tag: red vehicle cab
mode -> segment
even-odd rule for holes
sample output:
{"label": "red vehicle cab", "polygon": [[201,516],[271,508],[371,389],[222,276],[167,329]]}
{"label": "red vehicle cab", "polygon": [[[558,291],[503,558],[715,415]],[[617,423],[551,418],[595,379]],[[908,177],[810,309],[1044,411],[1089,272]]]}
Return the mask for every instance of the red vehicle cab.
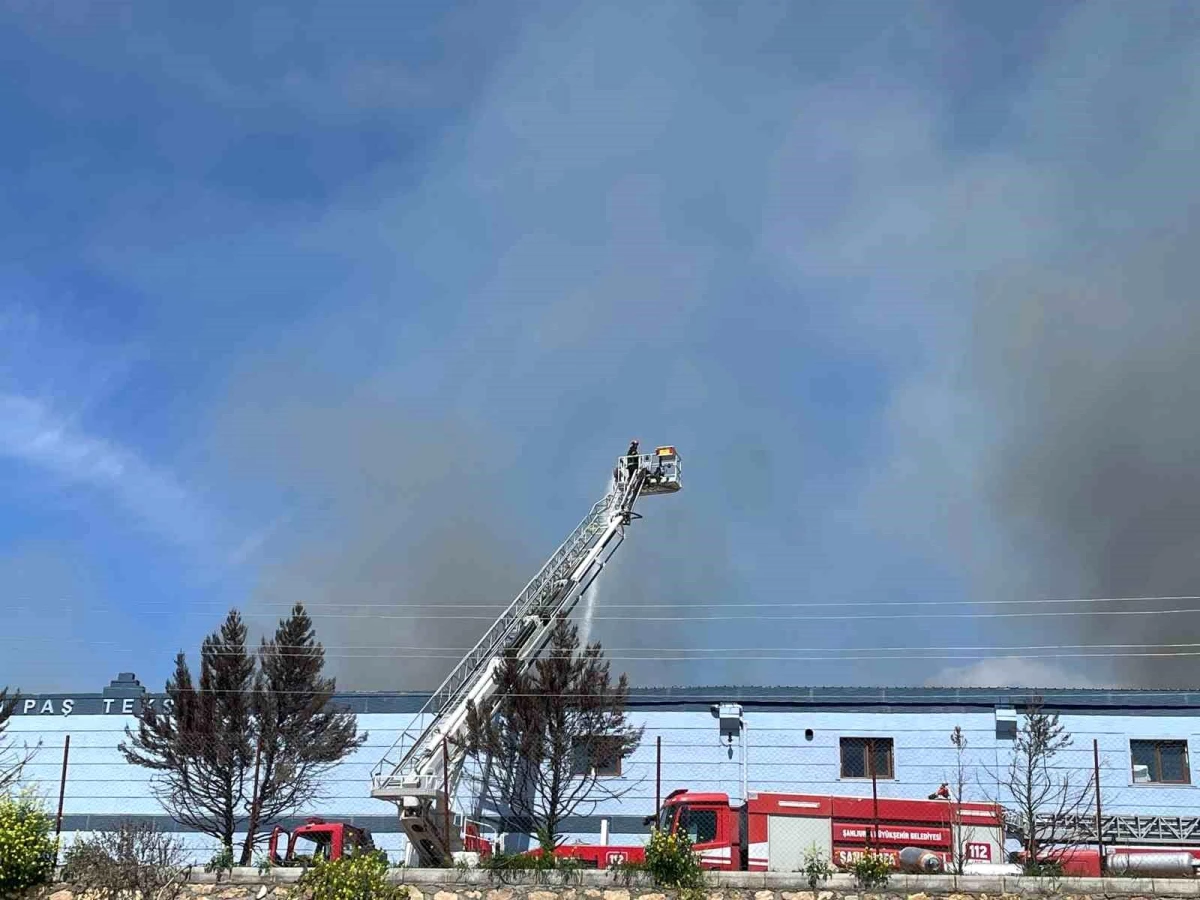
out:
{"label": "red vehicle cab", "polygon": [[659,814],[657,827],[660,831],[687,834],[703,867],[711,869],[747,870],[745,852],[746,845],[741,836],[744,832],[742,819],[746,807],[735,808],[731,806],[728,795],[719,793],[696,793],[680,790],[668,795]]}
{"label": "red vehicle cab", "polygon": [[[305,824],[297,827],[290,834],[277,825],[271,833],[268,852],[271,863],[276,866],[303,866],[318,861],[331,861],[375,850],[372,837],[368,831],[343,823],[328,823],[316,817],[307,819]],[[281,839],[286,839],[286,848],[281,848]]]}

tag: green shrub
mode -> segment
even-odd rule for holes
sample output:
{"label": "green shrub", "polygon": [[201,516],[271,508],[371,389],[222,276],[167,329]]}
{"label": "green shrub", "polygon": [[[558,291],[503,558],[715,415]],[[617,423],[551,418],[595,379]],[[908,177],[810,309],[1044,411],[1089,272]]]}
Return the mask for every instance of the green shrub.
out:
{"label": "green shrub", "polygon": [[304,872],[298,883],[301,895],[309,900],[406,900],[409,895],[407,888],[387,882],[388,865],[386,855],[377,851],[326,862],[321,860]]}
{"label": "green shrub", "polygon": [[684,889],[702,887],[703,875],[698,856],[693,852],[691,840],[687,834],[666,832],[655,828],[646,847],[646,869],[661,887]]}
{"label": "green shrub", "polygon": [[571,857],[556,857],[552,856],[554,870],[564,883],[568,883],[573,879],[578,880],[579,873],[586,868],[584,861]]}
{"label": "green shrub", "polygon": [[531,872],[547,871],[553,869],[556,863],[556,856],[543,854],[537,856],[525,853],[494,853],[488,856],[480,858],[478,865],[480,869],[496,874],[512,872]]}
{"label": "green shrub", "polygon": [[625,861],[612,864],[607,868],[613,879],[627,886],[631,886],[634,882],[648,875],[649,870],[645,860]]}
{"label": "green shrub", "polygon": [[0,897],[8,897],[47,881],[52,873],[56,861],[57,845],[52,835],[53,821],[33,795],[26,793],[14,798],[0,796]]}
{"label": "green shrub", "polygon": [[1023,874],[1029,876],[1053,878],[1061,878],[1064,874],[1062,862],[1057,859],[1047,859],[1037,860],[1027,859],[1021,863]]}
{"label": "green shrub", "polygon": [[502,853],[495,853],[479,859],[478,868],[487,872],[493,880],[503,881],[508,874],[527,873],[532,874],[536,883],[545,883],[551,880],[555,880],[565,884],[578,880],[578,873],[589,866],[583,861],[575,858],[543,853],[536,855],[525,853],[506,854]]}
{"label": "green shrub", "polygon": [[834,874],[834,868],[815,844],[805,853],[803,870],[811,890],[815,891]]}
{"label": "green shrub", "polygon": [[850,864],[849,869],[856,879],[860,887],[866,889],[886,886],[889,880],[892,867],[891,859],[887,855],[875,853],[868,849]]}
{"label": "green shrub", "polygon": [[225,846],[215,853],[206,864],[204,868],[205,872],[210,873],[216,873],[218,882],[222,873],[230,874],[234,864],[234,859],[232,847]]}

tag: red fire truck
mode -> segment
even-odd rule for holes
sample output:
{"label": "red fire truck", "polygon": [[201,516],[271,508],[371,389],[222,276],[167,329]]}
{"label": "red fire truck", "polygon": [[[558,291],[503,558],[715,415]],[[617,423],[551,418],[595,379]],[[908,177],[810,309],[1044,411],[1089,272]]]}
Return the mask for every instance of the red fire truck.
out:
{"label": "red fire truck", "polygon": [[[940,861],[940,868],[948,871],[956,847],[960,847],[967,862],[999,863],[1004,861],[1002,811],[998,805],[983,803],[953,803],[948,800],[910,800],[857,798],[785,793],[750,793],[748,802],[734,805],[724,793],[695,793],[680,789],[667,796],[656,823],[661,830],[688,833],[704,868],[740,871],[801,871],[805,854],[815,849],[839,866],[851,863],[869,847],[899,863],[901,851],[913,848],[921,859]],[[644,846],[574,846],[562,846],[557,853],[598,867],[644,859]]]}
{"label": "red fire truck", "polygon": [[[955,852],[962,853],[965,870],[998,873],[1008,868],[1001,806],[988,803],[953,803],[947,799],[910,800],[857,798],[785,793],[750,793],[748,803],[733,805],[726,794],[677,791],[668,796],[656,821],[659,829],[688,833],[704,868],[737,871],[796,871],[803,868],[805,854],[814,848],[837,865],[846,866],[870,847],[906,869],[916,862],[922,871],[950,870]],[[1061,864],[1065,874],[1079,876],[1116,875],[1194,877],[1200,869],[1200,821],[1193,817],[1128,815],[1102,817],[1105,863],[1102,868],[1091,817],[1081,816],[1075,826],[1078,846],[1046,854]],[[602,868],[621,862],[645,860],[644,846],[573,845],[560,848],[556,853]]]}

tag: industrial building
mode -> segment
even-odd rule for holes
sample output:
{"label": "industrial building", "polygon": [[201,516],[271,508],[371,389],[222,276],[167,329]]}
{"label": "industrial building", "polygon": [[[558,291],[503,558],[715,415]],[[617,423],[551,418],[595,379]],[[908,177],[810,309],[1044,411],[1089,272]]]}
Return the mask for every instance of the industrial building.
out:
{"label": "industrial building", "polygon": [[[726,793],[736,802],[746,790],[866,797],[924,799],[955,779],[960,759],[965,772],[963,799],[1004,799],[1000,783],[1024,707],[1039,696],[1047,711],[1057,712],[1074,742],[1053,764],[1083,784],[1098,769],[1104,827],[1148,841],[1200,842],[1200,794],[1189,763],[1200,738],[1200,691],[1073,690],[817,687],[637,688],[630,699],[631,719],[646,729],[641,745],[629,758],[594,761],[617,797],[582,809],[569,823],[570,841],[636,843],[647,833],[642,819],[655,811],[657,799],[678,788]],[[25,696],[6,731],[14,745],[40,746],[23,779],[57,809],[68,735],[62,828],[66,843],[75,835],[109,828],[126,818],[150,820],[165,830],[178,831],[199,860],[214,852],[213,841],[173,824],[154,797],[149,771],[126,764],[117,748],[144,703],[163,704],[163,696],[147,692],[132,674],[122,674],[100,692]],[[301,813],[368,827],[378,846],[399,862],[405,842],[393,805],[371,798],[371,771],[427,699],[423,694],[373,692],[339,694],[334,701],[356,712],[360,729],[371,734],[364,748],[329,774],[323,800]],[[721,736],[714,705],[741,707],[738,734]],[[960,756],[949,737],[956,726],[967,740]],[[459,789],[458,803],[467,810],[472,802]]]}

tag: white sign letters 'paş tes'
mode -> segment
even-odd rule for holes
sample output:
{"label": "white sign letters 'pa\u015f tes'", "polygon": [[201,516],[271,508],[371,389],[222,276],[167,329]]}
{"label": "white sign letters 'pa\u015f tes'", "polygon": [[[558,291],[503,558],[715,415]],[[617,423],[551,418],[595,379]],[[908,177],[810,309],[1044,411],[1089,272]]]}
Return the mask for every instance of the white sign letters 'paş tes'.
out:
{"label": "white sign letters 'pa\u015f tes'", "polygon": [[97,697],[79,698],[55,697],[24,697],[19,700],[14,711],[16,715],[59,715],[63,716],[78,715],[138,715],[144,708],[149,709],[160,708],[165,712],[170,712],[174,702],[168,698],[147,697],[143,698],[105,698]]}

